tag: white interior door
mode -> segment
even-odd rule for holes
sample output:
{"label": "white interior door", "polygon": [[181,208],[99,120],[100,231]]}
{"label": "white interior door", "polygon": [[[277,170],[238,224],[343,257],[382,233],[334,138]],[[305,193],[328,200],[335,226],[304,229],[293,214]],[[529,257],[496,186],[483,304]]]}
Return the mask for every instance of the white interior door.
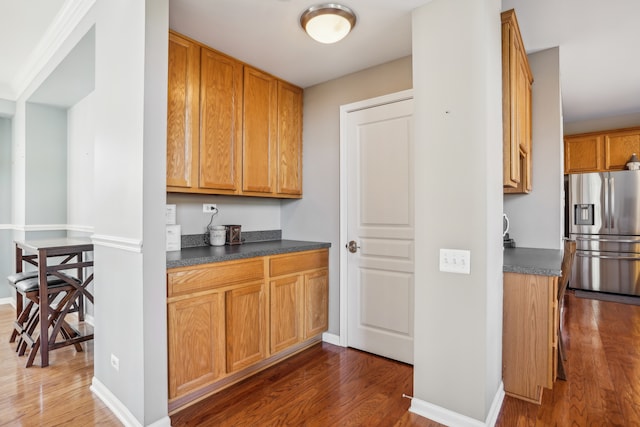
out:
{"label": "white interior door", "polygon": [[413,102],[411,98],[346,113],[343,136],[346,140],[346,190],[347,228],[346,233],[347,259],[347,346],[408,363],[413,363],[414,279],[413,130]]}

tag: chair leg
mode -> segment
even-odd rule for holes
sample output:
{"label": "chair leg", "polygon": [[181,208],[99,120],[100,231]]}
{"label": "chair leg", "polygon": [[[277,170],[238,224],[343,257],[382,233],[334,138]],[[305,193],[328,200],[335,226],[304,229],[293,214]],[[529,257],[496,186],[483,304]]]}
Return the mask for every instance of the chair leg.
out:
{"label": "chair leg", "polygon": [[31,317],[25,329],[22,333],[19,341],[16,350],[19,356],[23,356],[26,350],[27,346],[27,341],[32,340],[31,336],[32,337],[39,323],[39,306],[34,312]]}
{"label": "chair leg", "polygon": [[23,332],[25,328],[25,324],[28,322],[31,311],[33,309],[34,303],[33,301],[29,301],[27,305],[22,311],[14,323],[14,329],[12,332],[10,339],[10,343],[15,342],[16,338]]}

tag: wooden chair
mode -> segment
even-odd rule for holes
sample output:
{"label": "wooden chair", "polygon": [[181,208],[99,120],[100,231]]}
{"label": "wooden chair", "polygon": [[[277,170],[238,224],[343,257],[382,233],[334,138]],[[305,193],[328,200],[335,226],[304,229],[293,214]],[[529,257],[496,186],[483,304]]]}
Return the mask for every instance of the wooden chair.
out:
{"label": "wooden chair", "polygon": [[576,250],[576,241],[574,240],[565,239],[564,244],[564,251],[562,265],[562,275],[558,284],[558,357],[558,364],[557,377],[562,380],[566,380],[566,375],[564,367],[564,363],[567,359],[564,349],[563,338],[562,331],[563,333],[563,314],[565,294],[568,285]]}
{"label": "wooden chair", "polygon": [[[16,318],[10,341],[13,342],[19,337],[16,349],[19,356],[24,355],[26,350],[31,348],[27,360],[26,367],[32,366],[36,354],[39,348],[40,337],[35,334],[40,319],[39,312],[40,306],[43,302],[39,290],[39,283],[37,272],[19,273],[8,277],[9,284],[16,289],[17,298],[24,299],[27,303]],[[61,336],[63,340],[69,340],[77,334],[61,316],[61,308],[68,304],[70,297],[76,288],[67,281],[80,282],[75,278],[61,274],[65,279],[48,274],[47,279],[49,293],[44,301],[51,307],[48,322],[50,327],[59,323],[60,325],[54,333]],[[73,343],[77,351],[83,351],[79,343]],[[77,312],[77,304],[72,303]]]}

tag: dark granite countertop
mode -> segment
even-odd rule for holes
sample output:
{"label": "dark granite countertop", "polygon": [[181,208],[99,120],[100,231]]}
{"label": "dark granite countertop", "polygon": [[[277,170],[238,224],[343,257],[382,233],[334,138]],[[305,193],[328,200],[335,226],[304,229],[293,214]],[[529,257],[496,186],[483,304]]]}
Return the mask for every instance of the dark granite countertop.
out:
{"label": "dark granite countertop", "polygon": [[562,272],[561,270],[563,255],[562,250],[531,248],[504,248],[503,271],[516,273],[549,276],[561,276]]}
{"label": "dark granite countertop", "polygon": [[330,247],[331,243],[288,240],[274,240],[272,241],[254,242],[244,243],[239,245],[211,246],[203,246],[184,248],[179,251],[170,251],[166,253],[167,269],[173,268],[226,261],[247,258],[280,254],[326,248]]}

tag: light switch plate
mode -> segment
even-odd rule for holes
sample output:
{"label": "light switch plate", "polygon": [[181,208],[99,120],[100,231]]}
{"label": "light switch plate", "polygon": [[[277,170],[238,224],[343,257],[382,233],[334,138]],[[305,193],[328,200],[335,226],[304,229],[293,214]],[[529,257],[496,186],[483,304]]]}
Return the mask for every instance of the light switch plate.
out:
{"label": "light switch plate", "polygon": [[470,274],[470,251],[466,250],[448,249],[440,249],[439,269],[443,272],[447,272],[463,274]]}

